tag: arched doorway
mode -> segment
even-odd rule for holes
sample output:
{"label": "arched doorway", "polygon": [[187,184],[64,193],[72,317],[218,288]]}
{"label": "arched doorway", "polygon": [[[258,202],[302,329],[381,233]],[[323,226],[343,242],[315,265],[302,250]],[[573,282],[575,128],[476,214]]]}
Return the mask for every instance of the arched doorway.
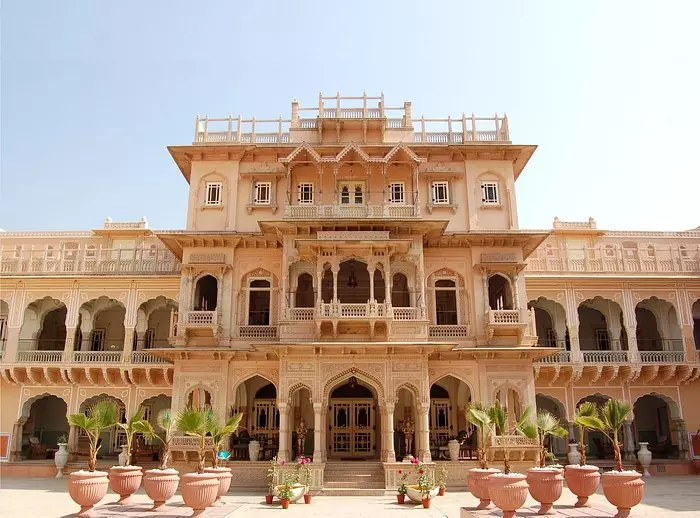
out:
{"label": "arched doorway", "polygon": [[338,386],[330,393],[328,420],[329,427],[328,454],[329,458],[342,459],[375,458],[377,451],[377,434],[379,430],[376,408],[376,397],[372,389],[358,380],[355,376],[351,376],[345,383]]}
{"label": "arched doorway", "polygon": [[300,387],[293,392],[290,399],[291,449],[291,458],[295,459],[301,456],[312,457],[314,450],[314,410],[311,401],[311,396],[308,388],[304,387]]}
{"label": "arched doorway", "polygon": [[194,305],[194,311],[213,311],[217,309],[218,289],[218,282],[216,278],[211,275],[205,275],[198,279],[195,286]]}
{"label": "arched doorway", "polygon": [[[394,412],[394,450],[397,460],[401,460],[409,455],[418,456],[418,451],[416,437],[417,410],[417,398],[415,392],[405,387],[401,387],[397,393],[397,401]],[[406,441],[406,430],[413,428],[413,432],[409,442]]]}
{"label": "arched doorway", "polygon": [[313,279],[311,275],[307,273],[303,273],[297,278],[297,283],[295,297],[295,307],[302,308],[310,308],[314,307],[314,294]]}
{"label": "arched doorway", "polygon": [[279,438],[280,417],[277,405],[277,390],[274,384],[260,375],[254,375],[238,385],[234,395],[234,404],[231,410],[231,415],[241,412],[243,416],[237,433],[233,435],[230,440],[234,460],[248,460],[249,453],[248,445],[251,440],[255,439],[260,442],[261,450],[260,459],[269,459],[276,455],[279,449]]}
{"label": "arched doorway", "polygon": [[67,403],[62,399],[53,395],[46,395],[35,400],[30,404],[29,415],[22,429],[22,449],[26,458],[33,460],[51,459],[58,448],[57,443],[65,436],[67,438],[69,431],[69,425],[67,419]]}
{"label": "arched doorway", "polygon": [[493,310],[503,309],[508,310],[513,309],[513,302],[511,286],[509,281],[502,274],[494,274],[489,277],[488,282],[489,308]]}
{"label": "arched doorway", "polygon": [[465,411],[471,403],[471,391],[465,382],[451,375],[447,375],[431,385],[430,392],[430,414],[429,418],[430,434],[430,445],[431,455],[434,460],[449,458],[447,444],[450,439],[467,433],[468,425],[465,416]]}
{"label": "arched doorway", "polygon": [[[160,414],[167,410],[171,410],[172,398],[164,394],[160,394],[146,399],[140,405],[144,411],[144,420],[148,421],[152,426],[156,434],[165,440],[165,431],[158,424]],[[160,460],[162,443],[157,438],[149,439],[140,434],[136,434],[134,440],[132,447],[132,460],[136,463],[142,461],[148,462]]]}
{"label": "arched doorway", "polygon": [[[99,439],[100,447],[98,458],[109,457],[116,457],[121,451],[121,447],[125,442],[125,435],[124,430],[118,427],[113,427],[109,429],[101,432]],[[126,409],[124,403],[115,397],[104,394],[100,394],[92,397],[84,401],[79,408],[79,412],[89,414],[93,406],[97,403],[104,400],[112,401],[117,404],[118,414],[118,423],[127,423]],[[78,455],[87,455],[89,451],[89,442],[86,433],[82,429],[79,433],[78,446]]]}
{"label": "arched doorway", "polygon": [[45,297],[29,304],[25,309],[23,323],[21,328],[18,347],[19,351],[46,350],[63,350],[65,346],[66,332],[65,320],[67,313],[67,309],[64,303],[50,297]]}
{"label": "arched doorway", "polygon": [[392,307],[411,307],[410,295],[407,278],[405,274],[401,273],[395,273],[392,280],[391,295]]}
{"label": "arched doorway", "polygon": [[[592,458],[599,459],[614,458],[614,454],[611,443],[602,432],[591,430],[585,430],[586,439],[587,453]],[[610,397],[598,393],[597,394],[586,396],[578,401],[576,408],[582,403],[587,401],[592,402],[600,409]],[[619,442],[625,443],[621,434]]]}
{"label": "arched doorway", "polygon": [[674,417],[678,418],[677,405],[669,398],[652,393],[643,396],[636,400],[633,409],[634,416],[633,425],[637,442],[649,442],[648,448],[652,453],[654,458],[677,458],[679,454],[678,434],[674,432]]}
{"label": "arched doorway", "polygon": [[[339,302],[344,303],[353,303],[364,304],[368,303],[370,296],[370,285],[369,274],[365,263],[355,259],[351,259],[340,263],[337,282],[337,289]],[[375,283],[375,291],[377,286]]]}
{"label": "arched doorway", "polygon": [[540,296],[538,299],[529,301],[527,307],[530,309],[535,308],[536,325],[538,340],[538,345],[563,349],[570,350],[570,343],[566,319],[566,313],[564,307],[557,302]]}
{"label": "arched doorway", "polygon": [[[559,420],[561,426],[565,428],[567,426],[565,410],[564,406],[562,402],[550,396],[542,394],[536,394],[536,406],[537,412],[543,410],[547,411]],[[546,444],[549,451],[558,457],[562,457],[566,456],[568,439],[567,437],[549,437]]]}

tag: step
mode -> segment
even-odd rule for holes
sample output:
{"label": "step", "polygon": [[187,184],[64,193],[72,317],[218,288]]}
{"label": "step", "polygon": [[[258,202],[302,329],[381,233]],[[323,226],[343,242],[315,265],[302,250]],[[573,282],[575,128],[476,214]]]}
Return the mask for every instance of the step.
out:
{"label": "step", "polygon": [[372,489],[377,489],[384,488],[384,483],[378,481],[374,482],[358,481],[353,482],[343,481],[324,481],[324,487],[337,489],[335,488],[345,489],[349,488]]}
{"label": "step", "polygon": [[321,495],[326,496],[362,496],[366,497],[371,496],[384,496],[386,492],[385,489],[369,489],[347,488],[325,488],[321,490]]}

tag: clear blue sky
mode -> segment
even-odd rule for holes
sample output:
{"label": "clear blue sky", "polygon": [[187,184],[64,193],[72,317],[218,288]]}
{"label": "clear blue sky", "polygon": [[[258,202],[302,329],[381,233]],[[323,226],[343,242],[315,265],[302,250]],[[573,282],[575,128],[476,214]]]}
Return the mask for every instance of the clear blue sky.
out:
{"label": "clear blue sky", "polygon": [[389,105],[412,99],[415,116],[508,113],[513,142],[540,146],[517,184],[521,227],[549,229],[554,215],[568,221],[595,217],[601,229],[684,230],[700,225],[700,168],[697,155],[700,144],[700,2],[581,1],[443,2],[438,1],[306,2],[44,1],[4,0],[2,26],[0,227],[9,230],[38,229],[84,229],[100,227],[105,216],[128,221],[147,215],[152,229],[184,227],[187,186],[165,146],[192,143],[195,114],[288,117],[292,97],[309,106],[316,102],[318,93],[375,94],[383,90]]}

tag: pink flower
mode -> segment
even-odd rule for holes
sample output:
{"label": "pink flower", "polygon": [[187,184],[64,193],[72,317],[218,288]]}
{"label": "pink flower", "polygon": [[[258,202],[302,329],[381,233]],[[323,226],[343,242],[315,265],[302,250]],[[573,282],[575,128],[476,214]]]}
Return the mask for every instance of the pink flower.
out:
{"label": "pink flower", "polygon": [[411,463],[414,464],[419,464],[419,460],[415,457],[411,459]]}
{"label": "pink flower", "polygon": [[280,463],[280,465],[284,465],[286,464],[286,460],[282,460]]}

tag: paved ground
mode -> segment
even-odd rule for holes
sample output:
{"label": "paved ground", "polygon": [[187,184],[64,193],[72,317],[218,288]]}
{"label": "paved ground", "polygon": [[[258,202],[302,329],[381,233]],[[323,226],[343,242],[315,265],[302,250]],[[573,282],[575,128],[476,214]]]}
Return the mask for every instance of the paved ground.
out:
{"label": "paved ground", "polygon": [[[450,492],[445,496],[434,499],[429,510],[410,504],[398,505],[393,492],[381,497],[356,497],[314,496],[312,505],[292,504],[284,514],[278,503],[271,506],[265,505],[263,492],[232,492],[224,497],[225,506],[210,509],[207,514],[208,518],[278,517],[282,516],[352,518],[419,516],[425,518],[459,518],[461,507],[473,508],[478,502],[471,494],[466,492]],[[32,479],[3,477],[0,481],[0,518],[60,518],[72,516],[78,509],[67,494],[67,479]],[[642,504],[633,509],[632,518],[679,518],[700,517],[700,476],[647,478],[645,497]],[[148,497],[140,490],[134,497],[134,504],[128,507],[115,506],[116,496],[111,491],[92,513],[94,517],[131,517],[171,518],[191,516],[191,510],[183,506],[181,498],[177,494],[165,512],[156,514],[147,511],[150,507]],[[573,508],[575,497],[565,488],[564,494],[555,506],[559,516],[608,518],[614,516],[615,510],[600,493],[592,497],[593,508],[579,511]],[[517,515],[525,517],[536,516],[537,504],[529,498],[526,507]],[[501,515],[497,510],[474,515],[489,518]]]}

